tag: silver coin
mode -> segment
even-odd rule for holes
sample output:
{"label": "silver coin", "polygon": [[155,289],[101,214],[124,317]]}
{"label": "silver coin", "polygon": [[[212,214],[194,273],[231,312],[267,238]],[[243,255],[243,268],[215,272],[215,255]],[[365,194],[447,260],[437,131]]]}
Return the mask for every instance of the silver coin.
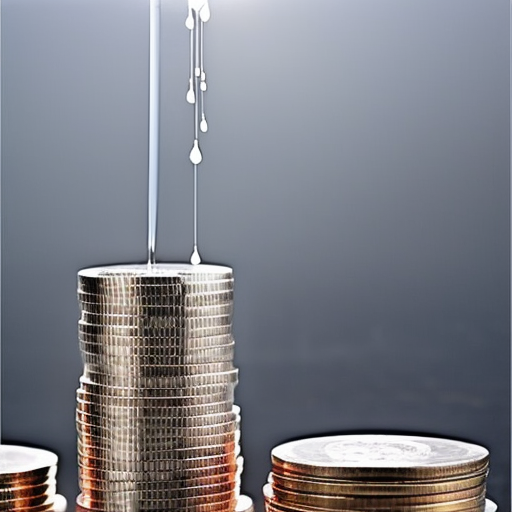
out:
{"label": "silver coin", "polygon": [[207,488],[213,486],[231,484],[237,484],[236,480],[232,472],[228,472],[203,478],[187,478],[173,479],[168,481],[146,482],[136,482],[100,480],[88,481],[82,483],[86,489],[104,491],[121,492],[141,490],[150,490],[171,492],[176,489],[190,489],[192,493],[196,487]]}
{"label": "silver coin", "polygon": [[136,398],[116,397],[92,394],[86,392],[80,389],[77,390],[77,398],[83,402],[106,407],[115,406],[129,408],[135,407],[139,408],[143,407],[158,408],[177,407],[199,405],[210,403],[218,403],[228,401],[233,402],[234,390],[234,385],[226,386],[221,392],[185,397],[187,396],[178,396],[162,398]]}
{"label": "silver coin", "polygon": [[221,345],[211,346],[188,347],[185,345],[174,345],[168,342],[167,345],[141,345],[135,342],[130,345],[126,344],[108,344],[101,341],[103,340],[87,341],[79,339],[80,350],[86,354],[103,355],[111,357],[157,357],[161,356],[170,357],[198,357],[217,356],[223,354],[234,354],[235,345],[234,341]]}
{"label": "silver coin", "polygon": [[237,500],[237,502],[235,508],[235,512],[254,512],[254,504],[251,498],[245,495],[240,495]]}
{"label": "silver coin", "polygon": [[439,476],[454,476],[470,472],[488,464],[489,452],[483,447],[459,441],[413,436],[371,435],[348,435],[306,439],[286,443],[273,449],[271,454],[275,473],[276,466],[313,475],[322,475],[347,478],[375,474],[392,477],[433,478]]}
{"label": "silver coin", "polygon": [[[178,428],[205,427],[211,425],[216,425],[228,422],[234,419],[232,412],[221,412],[214,414],[207,414],[200,416],[187,415],[169,416],[165,418],[165,421],[161,420],[159,422],[158,427],[168,429],[171,431]],[[109,421],[99,416],[95,416],[82,412],[76,410],[77,420],[86,429],[87,425],[96,427],[113,428]],[[127,434],[129,431],[128,426],[136,431],[139,426],[135,423],[130,423],[126,428]],[[83,421],[87,418],[87,422]]]}
{"label": "silver coin", "polygon": [[89,502],[94,508],[87,507],[87,511],[94,512],[97,510],[103,512],[115,512],[122,509],[126,512],[134,512],[137,510],[141,512],[157,511],[180,510],[184,512],[225,512],[233,509],[234,505],[235,495],[230,501],[217,501],[200,498],[184,500],[164,500],[160,501],[150,500],[146,501],[138,500],[133,496],[125,496],[121,494],[116,501],[101,501],[89,500]]}
{"label": "silver coin", "polygon": [[234,395],[233,391],[226,391],[215,395],[201,395],[187,398],[179,397],[172,399],[126,399],[90,397],[82,398],[78,398],[82,404],[79,410],[86,412],[93,413],[102,414],[106,412],[107,415],[113,415],[117,414],[118,410],[137,410],[142,411],[146,409],[151,413],[155,412],[159,410],[162,417],[166,415],[165,408],[173,408],[192,407],[229,402],[232,404],[234,400]]}
{"label": "silver coin", "polygon": [[226,266],[202,264],[197,266],[186,263],[159,263],[153,265],[149,268],[144,264],[122,264],[88,268],[82,269],[78,272],[79,279],[95,279],[107,282],[110,279],[127,279],[158,280],[164,277],[181,279],[185,279],[189,282],[195,282],[204,280],[221,279],[231,278],[233,272],[232,268]]}
{"label": "silver coin", "polygon": [[142,452],[146,450],[155,450],[168,451],[172,449],[180,450],[185,449],[194,449],[212,445],[231,445],[231,443],[237,444],[238,440],[234,430],[232,429],[219,434],[213,432],[206,436],[191,435],[188,433],[180,437],[175,436],[171,436],[164,432],[162,437],[152,436],[135,436],[129,440],[126,436],[120,438],[104,436],[82,435],[78,435],[78,443],[85,448],[96,448],[108,450],[117,449],[130,449],[135,447]]}
{"label": "silver coin", "polygon": [[[145,443],[163,444],[170,443],[175,443],[181,445],[190,445],[203,444],[211,438],[215,439],[218,436],[230,435],[235,434],[235,440],[238,441],[236,426],[233,421],[224,423],[195,426],[171,427],[160,429],[155,429],[156,433],[150,436],[150,432],[133,429],[133,432],[129,431],[124,431],[112,430],[109,426],[105,427],[101,425],[92,425],[84,421],[78,420],[76,425],[79,435],[85,436],[96,444],[104,443],[115,442],[138,443],[144,446]],[[145,435],[141,441],[141,434]]]}
{"label": "silver coin", "polygon": [[145,353],[126,354],[121,351],[108,353],[99,350],[95,347],[96,351],[86,350],[83,344],[80,344],[82,361],[88,364],[110,367],[125,366],[169,366],[200,365],[213,363],[232,362],[234,358],[234,345],[209,350],[197,351],[191,354],[181,355],[173,355],[164,351],[151,351]]}
{"label": "silver coin", "polygon": [[145,309],[140,315],[128,314],[113,314],[105,312],[96,313],[83,309],[81,311],[81,321],[89,324],[136,327],[140,326],[144,327],[158,326],[171,328],[190,329],[205,329],[215,327],[222,327],[231,325],[232,321],[232,315],[228,314],[213,316],[189,317],[173,315],[162,308],[153,310]]}
{"label": "silver coin", "polygon": [[139,346],[142,348],[161,348],[191,350],[196,350],[216,347],[232,343],[234,340],[232,333],[214,336],[206,336],[198,338],[187,337],[180,329],[180,334],[176,336],[171,336],[170,331],[166,331],[165,335],[161,335],[163,331],[143,330],[139,333],[134,332],[127,334],[120,332],[115,335],[111,326],[105,330],[94,328],[87,324],[79,325],[79,330],[78,337],[80,341],[101,345],[107,347],[132,347]]}
{"label": "silver coin", "polygon": [[50,473],[50,468],[56,466],[58,461],[57,455],[46,450],[12,445],[6,445],[4,444],[0,446],[0,479],[5,475],[19,475],[28,474],[42,470],[46,470]]}
{"label": "silver coin", "polygon": [[154,304],[157,297],[172,298],[176,298],[190,295],[213,294],[233,291],[234,287],[234,279],[219,279],[193,283],[171,283],[164,280],[156,283],[138,283],[140,282],[119,283],[113,286],[107,287],[100,286],[95,290],[96,283],[92,284],[92,288],[88,282],[89,288],[85,288],[82,281],[78,284],[77,294],[79,301],[92,302],[117,302],[127,304]]}
{"label": "silver coin", "polygon": [[112,405],[106,406],[99,404],[77,400],[77,411],[85,413],[91,416],[97,416],[107,421],[114,421],[118,422],[131,421],[135,424],[139,421],[156,420],[159,424],[163,424],[170,419],[174,419],[176,416],[189,417],[193,417],[232,412],[232,402],[225,401],[195,405],[189,405],[177,406],[170,408],[164,412],[161,407],[144,406],[127,408],[123,406],[116,406]]}
{"label": "silver coin", "polygon": [[217,338],[227,338],[232,336],[231,330],[224,327],[217,329],[221,332],[215,334],[205,333],[201,333],[199,329],[194,330],[201,334],[193,336],[185,328],[181,328],[164,326],[121,326],[108,323],[100,325],[98,324],[90,324],[79,320],[78,325],[79,333],[89,334],[93,336],[104,337],[108,339],[109,337],[118,338],[139,338],[157,341],[162,339],[167,340],[183,340],[183,342],[195,337],[206,338],[213,341]]}
{"label": "silver coin", "polygon": [[170,316],[178,318],[197,318],[214,317],[223,315],[232,317],[234,308],[233,303],[199,307],[187,307],[161,304],[149,306],[134,305],[130,306],[106,303],[104,304],[95,304],[81,301],[80,306],[81,310],[91,314],[113,316],[132,316],[136,317],[155,316]]}
{"label": "silver coin", "polygon": [[231,482],[226,484],[220,484],[216,486],[210,486],[198,487],[191,489],[179,489],[166,490],[140,489],[124,491],[120,492],[108,490],[88,490],[83,493],[88,495],[92,499],[96,501],[109,501],[117,498],[121,493],[125,497],[135,496],[137,500],[141,502],[152,501],[169,501],[170,504],[174,504],[183,500],[190,501],[194,501],[207,499],[212,500],[225,501],[231,498],[235,489],[235,483]]}
{"label": "silver coin", "polygon": [[178,448],[170,447],[151,450],[149,446],[142,450],[126,449],[120,446],[114,450],[97,447],[88,445],[81,442],[78,443],[78,456],[84,459],[92,458],[107,461],[114,464],[144,462],[151,462],[155,460],[165,461],[169,461],[189,459],[195,459],[204,457],[234,455],[235,453],[235,441],[216,445],[196,447]]}
{"label": "silver coin", "polygon": [[83,377],[91,381],[95,384],[107,386],[114,388],[151,388],[160,390],[180,387],[192,387],[195,385],[209,385],[237,381],[238,379],[238,369],[231,369],[233,370],[216,372],[208,374],[195,374],[159,377],[133,377],[127,376],[122,379],[118,376],[113,376],[88,370]]}
{"label": "silver coin", "polygon": [[235,369],[231,360],[225,362],[197,364],[166,366],[159,366],[147,365],[127,366],[84,363],[84,375],[98,380],[103,375],[111,383],[120,385],[133,383],[135,379],[140,380],[178,378],[176,377],[207,375],[225,373]]}
{"label": "silver coin", "polygon": [[79,324],[98,328],[101,333],[125,336],[126,335],[145,338],[149,337],[162,338],[207,338],[231,335],[232,328],[230,324],[200,328],[188,326],[180,327],[173,327],[167,318],[154,317],[148,318],[146,323],[142,322],[138,326],[128,325],[114,324],[110,321],[102,324],[88,324],[79,319]]}
{"label": "silver coin", "polygon": [[226,281],[219,281],[195,287],[183,285],[177,287],[163,283],[156,285],[121,285],[115,288],[93,292],[78,288],[77,295],[79,302],[93,303],[130,304],[136,305],[153,304],[159,305],[163,304],[188,307],[189,306],[195,307],[212,305],[224,303],[228,304],[233,301],[234,287]]}
{"label": "silver coin", "polygon": [[[209,395],[221,392],[227,389],[231,389],[236,386],[238,372],[234,371],[218,381],[211,384],[201,384],[195,379],[188,377],[174,381],[175,387],[142,388],[132,387],[120,387],[108,386],[92,382],[87,378],[82,376],[80,379],[80,388],[83,392],[93,396],[102,396],[120,398],[163,398],[188,397],[202,395]],[[240,416],[233,408],[234,413],[237,417]]]}

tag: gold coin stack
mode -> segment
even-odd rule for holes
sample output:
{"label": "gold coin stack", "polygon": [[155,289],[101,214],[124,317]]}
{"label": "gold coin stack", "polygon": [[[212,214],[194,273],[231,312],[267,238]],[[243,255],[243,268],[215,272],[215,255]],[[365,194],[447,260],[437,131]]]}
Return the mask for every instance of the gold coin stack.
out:
{"label": "gold coin stack", "polygon": [[112,512],[138,512],[180,509],[184,512],[229,512],[234,510],[238,500],[243,459],[240,455],[240,410],[233,402],[239,371],[233,366],[234,342],[232,334],[233,292],[233,276],[231,268],[211,265],[157,264],[149,268],[145,265],[112,266],[82,270],[78,275],[78,294],[80,305],[79,340],[84,369],[77,392],[77,412],[79,483],[81,494],[77,499],[78,509]]}
{"label": "gold coin stack", "polygon": [[38,512],[53,511],[56,500],[56,490],[57,456],[49,451],[27,447],[8,445],[0,445],[0,511],[19,512]]}
{"label": "gold coin stack", "polygon": [[333,511],[414,512],[482,512],[486,506],[485,496],[489,457],[488,451],[481,446],[452,440],[424,437],[389,435],[347,435],[305,439],[291,442],[275,447],[272,451],[272,471],[263,490],[267,512],[329,512]]}

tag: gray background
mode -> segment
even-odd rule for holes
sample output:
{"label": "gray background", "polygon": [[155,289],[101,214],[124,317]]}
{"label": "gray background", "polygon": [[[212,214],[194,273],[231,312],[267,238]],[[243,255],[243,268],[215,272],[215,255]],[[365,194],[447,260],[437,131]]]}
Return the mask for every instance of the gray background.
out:
{"label": "gray background", "polygon": [[[233,265],[236,275],[236,361],[242,372],[237,398],[243,412],[244,489],[259,500],[268,469],[270,448],[290,438],[331,432],[366,431],[420,432],[466,439],[490,447],[493,461],[488,491],[504,511],[509,509],[509,3],[505,0],[211,0],[213,17],[207,28],[208,117],[211,130],[202,143],[205,159],[200,174],[200,248],[206,261]],[[71,500],[76,494],[74,395],[81,369],[76,332],[76,271],[82,267],[108,263],[141,261],[145,259],[146,213],[148,0],[2,0],[2,26],[3,420],[3,441],[43,445],[60,454],[60,490]],[[185,0],[163,0],[162,14],[161,195],[158,260],[187,260],[192,248],[191,170],[186,158],[191,145],[191,107],[186,104],[188,39]]]}

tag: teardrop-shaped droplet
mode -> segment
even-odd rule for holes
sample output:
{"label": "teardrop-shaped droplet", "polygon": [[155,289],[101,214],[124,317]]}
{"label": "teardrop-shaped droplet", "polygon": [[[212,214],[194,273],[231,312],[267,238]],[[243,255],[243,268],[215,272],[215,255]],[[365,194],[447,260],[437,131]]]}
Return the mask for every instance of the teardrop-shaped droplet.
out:
{"label": "teardrop-shaped droplet", "polygon": [[200,87],[201,91],[205,92],[207,89],[207,85],[206,81],[201,81],[200,83]]}
{"label": "teardrop-shaped droplet", "polygon": [[200,13],[200,18],[203,23],[205,23],[210,20],[211,14],[211,13],[208,0],[207,0],[201,9],[199,15]]}
{"label": "teardrop-shaped droplet", "polygon": [[194,104],[196,100],[192,80],[189,80],[189,88],[186,97],[187,102],[191,104]]}
{"label": "teardrop-shaped droplet", "polygon": [[194,17],[193,17],[191,8],[189,8],[187,17],[185,23],[186,28],[190,30],[193,30],[195,26]]}
{"label": "teardrop-shaped droplet", "polygon": [[197,247],[196,245],[190,259],[190,263],[193,265],[199,265],[201,262],[201,258],[198,251]]}
{"label": "teardrop-shaped droplet", "polygon": [[203,113],[202,119],[200,123],[200,130],[204,133],[206,133],[208,130],[208,124],[204,115]]}
{"label": "teardrop-shaped droplet", "polygon": [[197,165],[201,163],[202,159],[202,154],[200,148],[199,149],[199,144],[197,139],[195,139],[194,142],[193,147],[190,153],[189,157],[192,164]]}

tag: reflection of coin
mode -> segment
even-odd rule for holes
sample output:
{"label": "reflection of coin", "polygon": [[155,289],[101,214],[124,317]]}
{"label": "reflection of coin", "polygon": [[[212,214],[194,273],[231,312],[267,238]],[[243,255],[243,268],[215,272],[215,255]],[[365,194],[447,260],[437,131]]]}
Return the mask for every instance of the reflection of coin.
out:
{"label": "reflection of coin", "polygon": [[373,475],[383,477],[395,477],[419,479],[454,476],[483,468],[488,464],[488,451],[479,446],[452,440],[407,436],[367,435],[350,435],[308,439],[283,444],[272,450],[272,461],[275,466],[304,474],[319,476],[330,476],[340,478],[369,477]]}

